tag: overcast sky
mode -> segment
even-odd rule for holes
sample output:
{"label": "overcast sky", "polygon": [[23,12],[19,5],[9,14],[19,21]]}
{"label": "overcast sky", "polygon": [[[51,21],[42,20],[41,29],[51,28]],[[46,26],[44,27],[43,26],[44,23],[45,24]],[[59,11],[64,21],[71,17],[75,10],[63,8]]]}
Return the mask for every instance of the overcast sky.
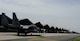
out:
{"label": "overcast sky", "polygon": [[26,18],[30,19],[33,23],[35,23],[39,21],[43,24],[43,25],[48,24],[51,26],[57,27],[56,26],[60,28],[63,28],[75,31],[79,32],[80,30],[80,0],[0,0],[0,13],[3,12],[5,12],[7,16],[10,16],[8,17],[12,18],[12,12],[16,12],[18,14],[16,14],[19,19],[23,19]]}

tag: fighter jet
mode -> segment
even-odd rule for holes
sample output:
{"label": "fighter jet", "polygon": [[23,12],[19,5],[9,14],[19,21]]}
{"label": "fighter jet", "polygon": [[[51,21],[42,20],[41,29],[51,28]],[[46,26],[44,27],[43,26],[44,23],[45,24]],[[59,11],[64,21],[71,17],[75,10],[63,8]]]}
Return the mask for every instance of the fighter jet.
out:
{"label": "fighter jet", "polygon": [[5,14],[6,13],[2,13],[1,21],[1,25],[0,28],[2,28],[6,31],[11,31],[9,32],[13,31],[17,31],[19,36],[19,33],[25,33],[26,36],[26,33],[34,32],[38,32],[38,27],[37,26],[33,24],[29,25],[21,25],[15,13],[13,13],[12,25],[11,23],[10,25],[8,19]]}
{"label": "fighter jet", "polygon": [[26,36],[27,33],[34,32],[38,32],[38,27],[37,26],[32,24],[30,25],[20,25],[19,20],[17,18],[15,13],[13,13],[13,22],[12,23],[13,27],[19,27],[18,30],[18,36],[20,32],[21,33],[25,33]]}

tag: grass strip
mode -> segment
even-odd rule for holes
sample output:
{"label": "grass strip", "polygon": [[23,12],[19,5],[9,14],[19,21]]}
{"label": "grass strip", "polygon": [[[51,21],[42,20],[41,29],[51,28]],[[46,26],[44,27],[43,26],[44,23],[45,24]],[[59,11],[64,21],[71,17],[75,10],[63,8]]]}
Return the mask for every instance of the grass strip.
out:
{"label": "grass strip", "polygon": [[78,36],[74,38],[68,41],[80,41],[80,36]]}

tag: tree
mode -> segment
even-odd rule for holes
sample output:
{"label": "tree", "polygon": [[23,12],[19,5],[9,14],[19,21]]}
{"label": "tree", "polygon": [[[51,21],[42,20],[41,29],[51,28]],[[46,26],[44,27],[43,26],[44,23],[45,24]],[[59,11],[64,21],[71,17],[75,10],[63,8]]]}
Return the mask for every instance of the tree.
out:
{"label": "tree", "polygon": [[43,25],[39,22],[35,23],[35,24],[38,28],[39,26],[39,32],[42,32],[41,28],[42,29],[43,29]]}
{"label": "tree", "polygon": [[48,33],[50,28],[48,24],[47,23],[44,27],[44,30],[45,28],[47,33]]}
{"label": "tree", "polygon": [[53,25],[49,30],[50,33],[54,33],[55,30]]}
{"label": "tree", "polygon": [[59,31],[57,26],[55,29],[56,29],[56,33],[60,32]]}
{"label": "tree", "polygon": [[34,24],[28,19],[23,19],[19,21],[21,23],[19,24],[25,25],[29,25]]}

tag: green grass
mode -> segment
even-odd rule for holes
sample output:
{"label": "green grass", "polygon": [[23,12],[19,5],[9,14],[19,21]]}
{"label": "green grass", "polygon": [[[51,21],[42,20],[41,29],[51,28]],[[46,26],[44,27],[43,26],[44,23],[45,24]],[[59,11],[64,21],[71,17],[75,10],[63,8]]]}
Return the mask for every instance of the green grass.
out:
{"label": "green grass", "polygon": [[76,37],[68,41],[80,41],[80,36]]}

